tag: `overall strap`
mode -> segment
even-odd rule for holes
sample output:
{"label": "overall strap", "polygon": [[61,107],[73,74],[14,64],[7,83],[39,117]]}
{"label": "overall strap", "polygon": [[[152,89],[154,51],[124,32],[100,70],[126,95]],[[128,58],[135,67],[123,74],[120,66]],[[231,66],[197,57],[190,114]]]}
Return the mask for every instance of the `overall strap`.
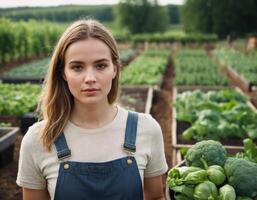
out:
{"label": "overall strap", "polygon": [[54,143],[57,150],[57,155],[59,160],[61,160],[67,158],[71,156],[71,152],[69,148],[68,147],[64,134],[65,133],[61,133],[61,134]]}
{"label": "overall strap", "polygon": [[130,153],[135,153],[136,149],[135,143],[136,141],[137,128],[138,118],[138,113],[129,111],[128,114],[127,120],[126,127],[125,135],[124,150]]}

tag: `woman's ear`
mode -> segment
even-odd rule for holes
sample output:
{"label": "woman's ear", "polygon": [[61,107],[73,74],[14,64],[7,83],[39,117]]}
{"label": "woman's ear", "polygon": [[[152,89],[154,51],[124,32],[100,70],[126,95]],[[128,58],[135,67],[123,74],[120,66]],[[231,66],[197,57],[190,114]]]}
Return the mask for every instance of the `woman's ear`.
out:
{"label": "woman's ear", "polygon": [[118,66],[114,65],[114,70],[112,79],[113,78],[114,79],[116,77],[117,73],[117,67]]}

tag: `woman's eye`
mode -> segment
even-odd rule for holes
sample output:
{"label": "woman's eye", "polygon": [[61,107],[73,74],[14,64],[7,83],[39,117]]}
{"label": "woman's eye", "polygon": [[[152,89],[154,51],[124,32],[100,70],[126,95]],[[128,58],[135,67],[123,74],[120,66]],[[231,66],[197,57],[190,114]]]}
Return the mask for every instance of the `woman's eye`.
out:
{"label": "woman's eye", "polygon": [[102,70],[104,69],[109,65],[102,63],[101,64],[97,64],[96,67],[97,69]]}
{"label": "woman's eye", "polygon": [[82,67],[80,66],[72,66],[71,69],[77,72],[77,71],[81,71],[82,69]]}

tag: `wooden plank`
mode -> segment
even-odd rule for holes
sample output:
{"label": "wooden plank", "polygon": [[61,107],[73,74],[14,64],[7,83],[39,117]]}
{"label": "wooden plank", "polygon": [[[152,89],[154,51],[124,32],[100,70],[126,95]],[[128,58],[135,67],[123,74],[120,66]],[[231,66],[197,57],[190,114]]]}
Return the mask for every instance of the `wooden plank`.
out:
{"label": "wooden plank", "polygon": [[152,105],[153,93],[153,87],[149,87],[148,90],[147,94],[147,98],[145,108],[145,113],[150,114],[151,109]]}
{"label": "wooden plank", "polygon": [[227,76],[231,85],[237,87],[238,87],[244,92],[249,92],[250,90],[250,82],[247,80],[246,80],[244,76],[239,74],[232,68],[228,66],[224,67],[222,67],[222,71],[225,72],[225,73]]}
{"label": "wooden plank", "polygon": [[10,127],[6,128],[0,128],[0,132],[2,131],[6,133],[4,134],[0,137],[0,152],[2,151],[11,145],[13,145],[15,141],[17,133],[19,132],[19,128],[17,127]]}
{"label": "wooden plank", "polygon": [[[176,147],[175,147],[177,143],[176,131],[177,129],[176,124],[177,126],[176,119],[176,110],[173,105],[171,105],[172,107],[172,122],[171,137],[172,145],[171,143],[172,149],[172,166],[174,166],[178,163],[177,162]],[[173,87],[173,92],[172,90],[173,94],[172,97],[173,99],[172,101],[174,104],[177,93],[177,88],[175,87]]]}

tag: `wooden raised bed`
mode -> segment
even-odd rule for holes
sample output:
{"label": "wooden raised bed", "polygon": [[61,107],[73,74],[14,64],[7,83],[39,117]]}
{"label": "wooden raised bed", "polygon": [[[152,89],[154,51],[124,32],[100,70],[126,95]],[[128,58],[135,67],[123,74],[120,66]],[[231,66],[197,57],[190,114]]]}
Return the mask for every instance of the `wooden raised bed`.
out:
{"label": "wooden raised bed", "polygon": [[19,128],[17,127],[1,128],[0,126],[0,168],[4,167],[5,166],[10,163],[13,159],[14,153],[14,146],[16,138],[17,133],[19,132]]}
{"label": "wooden raised bed", "polygon": [[153,88],[152,87],[142,86],[135,86],[137,87],[129,86],[122,86],[121,88],[121,92],[120,97],[118,101],[118,104],[125,107],[125,108],[139,112],[146,113],[148,113],[149,115],[152,106],[153,90]]}
{"label": "wooden raised bed", "polygon": [[250,102],[254,105],[255,108],[257,108],[257,86],[253,85],[252,84],[250,81],[246,80],[244,76],[239,74],[238,73],[237,71],[230,67],[226,66],[224,67],[222,67],[223,72],[225,73],[228,79],[230,84],[235,87],[239,88],[242,93],[243,93],[248,97]]}
{"label": "wooden raised bed", "polygon": [[[198,141],[194,140],[190,140],[190,141],[183,140],[182,135],[183,131],[190,127],[191,125],[187,122],[183,122],[176,120],[176,110],[173,106],[172,123],[172,131],[171,135],[172,139],[172,154],[173,158],[172,162],[173,166],[174,166],[182,160],[181,155],[179,149],[182,148],[189,148]],[[228,152],[228,153],[233,154],[235,153],[243,150],[243,141],[240,139],[229,139],[225,140],[220,141]],[[206,92],[210,90],[218,91],[219,90],[229,88],[227,87],[174,87],[173,92],[173,102],[175,102],[176,97],[177,93],[181,93],[185,91],[190,91],[198,89],[204,92]],[[255,110],[253,106],[252,106],[250,102],[248,102],[249,106],[253,108]]]}
{"label": "wooden raised bed", "polygon": [[43,83],[44,79],[45,78],[40,78],[24,77],[18,77],[8,78],[2,77],[1,79],[2,83],[12,83],[16,84],[25,83],[30,83],[39,84]]}
{"label": "wooden raised bed", "polygon": [[13,126],[20,126],[20,121],[18,117],[13,115],[0,115],[0,122],[9,123]]}
{"label": "wooden raised bed", "polygon": [[20,131],[24,136],[27,131],[29,127],[30,126],[36,122],[38,120],[35,114],[36,113],[30,112],[23,115],[24,116],[19,117],[12,115],[5,115],[1,116],[0,114],[0,122],[9,123],[11,124],[11,126],[19,127],[20,129]]}

